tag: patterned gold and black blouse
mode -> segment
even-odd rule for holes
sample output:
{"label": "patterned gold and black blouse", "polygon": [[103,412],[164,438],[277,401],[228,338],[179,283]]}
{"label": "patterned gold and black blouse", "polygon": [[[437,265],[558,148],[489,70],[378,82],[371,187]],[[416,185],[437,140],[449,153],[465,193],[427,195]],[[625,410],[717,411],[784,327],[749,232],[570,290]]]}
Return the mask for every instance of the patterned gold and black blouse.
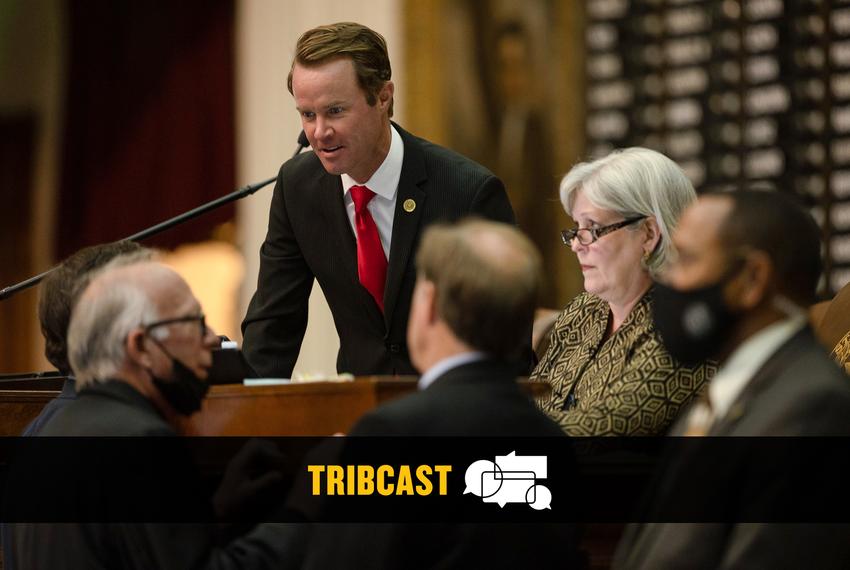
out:
{"label": "patterned gold and black blouse", "polygon": [[832,350],[831,353],[831,357],[848,373],[850,373],[850,331],[843,336]]}
{"label": "patterned gold and black blouse", "polygon": [[559,423],[567,434],[577,436],[663,435],[678,414],[716,370],[714,362],[692,368],[680,364],[670,356],[654,329],[651,313],[651,289],[635,306],[617,331],[605,340],[610,312],[608,303],[591,294],[582,293],[567,306],[554,325],[548,350],[531,375],[531,379],[547,381],[551,386],[551,392],[542,405],[545,412]]}

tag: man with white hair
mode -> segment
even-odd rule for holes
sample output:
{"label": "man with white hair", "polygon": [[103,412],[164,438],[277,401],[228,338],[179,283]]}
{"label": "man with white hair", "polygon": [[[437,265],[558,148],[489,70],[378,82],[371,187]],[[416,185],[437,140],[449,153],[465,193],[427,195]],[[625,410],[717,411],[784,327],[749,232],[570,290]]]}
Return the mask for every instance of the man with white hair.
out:
{"label": "man with white hair", "polygon": [[[119,258],[94,277],[76,304],[69,327],[68,344],[69,359],[77,377],[78,399],[62,410],[45,427],[40,436],[76,436],[62,446],[81,454],[68,470],[68,457],[44,458],[46,464],[68,472],[66,490],[60,501],[71,495],[55,516],[78,521],[74,523],[17,524],[13,530],[16,568],[42,569],[111,568],[278,568],[284,563],[282,529],[279,525],[260,525],[248,534],[227,542],[216,539],[212,502],[200,492],[201,484],[181,441],[176,438],[175,421],[198,410],[207,391],[206,377],[218,339],[206,325],[202,308],[184,280],[172,270],[157,262],[129,262]],[[115,520],[144,521],[137,524],[107,524]],[[92,439],[101,436],[128,436],[133,439]],[[183,523],[147,524],[151,521],[171,521]],[[95,452],[85,445],[94,440]],[[165,436],[154,440],[137,436]]]}
{"label": "man with white hair", "polygon": [[[79,390],[88,389],[90,394],[97,395],[89,406],[100,407],[103,398],[131,393],[146,398],[159,413],[157,417],[108,406],[120,414],[117,424],[101,413],[86,414],[98,420],[96,424],[85,427],[93,433],[79,433],[75,435],[104,435],[118,428],[127,435],[149,435],[148,430],[172,430],[167,423],[198,410],[208,387],[204,380],[212,363],[211,351],[220,341],[206,325],[200,305],[183,279],[172,270],[158,263],[136,263],[103,272],[88,286],[75,309],[69,328],[69,359],[76,374]],[[72,417],[56,423],[49,432],[56,436],[81,429]]]}

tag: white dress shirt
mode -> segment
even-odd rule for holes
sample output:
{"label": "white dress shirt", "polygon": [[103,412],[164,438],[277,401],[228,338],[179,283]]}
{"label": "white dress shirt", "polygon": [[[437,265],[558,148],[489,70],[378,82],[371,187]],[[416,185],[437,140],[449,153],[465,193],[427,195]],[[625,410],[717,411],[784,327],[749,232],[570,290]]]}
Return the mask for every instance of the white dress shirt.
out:
{"label": "white dress shirt", "polygon": [[472,351],[458,354],[439,361],[426,371],[420,378],[418,382],[418,390],[424,390],[440,377],[450,370],[469,363],[484,360],[487,356],[481,352]]}
{"label": "white dress shirt", "polygon": [[758,371],[774,353],[806,324],[806,317],[801,314],[781,320],[768,326],[749,338],[735,350],[710,382],[707,393],[710,407],[698,402],[692,410],[688,420],[689,431],[707,432],[711,425],[725,416],[728,411]]}
{"label": "white dress shirt", "polygon": [[376,194],[369,203],[367,207],[377,226],[385,256],[389,258],[395,208],[397,199],[397,190],[402,168],[404,153],[403,141],[394,127],[390,124],[391,136],[391,144],[387,155],[384,161],[368,181],[362,184],[358,183],[346,173],[341,175],[342,187],[344,194],[344,201],[352,230],[356,239],[355,212],[355,207],[350,191],[351,186],[360,185],[365,186]]}

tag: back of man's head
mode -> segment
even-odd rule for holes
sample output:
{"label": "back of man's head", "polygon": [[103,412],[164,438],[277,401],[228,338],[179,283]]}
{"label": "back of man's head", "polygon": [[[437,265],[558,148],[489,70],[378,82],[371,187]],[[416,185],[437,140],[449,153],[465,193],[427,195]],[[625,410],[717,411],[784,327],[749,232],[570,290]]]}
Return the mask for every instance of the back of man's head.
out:
{"label": "back of man's head", "polygon": [[45,355],[48,361],[64,374],[70,373],[71,369],[67,353],[67,333],[74,303],[86,281],[85,277],[91,272],[102,267],[118,256],[131,255],[140,257],[150,257],[152,252],[132,241],[121,241],[83,248],[63,261],[51,272],[47,275],[41,285],[38,306],[38,315],[42,333],[45,339]]}
{"label": "back of man's head", "polygon": [[159,263],[148,261],[132,261],[123,264],[123,258],[118,258],[93,275],[75,305],[68,331],[68,356],[80,389],[96,382],[115,379],[126,362],[127,353],[125,344],[130,332],[146,323],[153,322],[159,319],[158,301],[166,296],[180,279],[174,271]]}
{"label": "back of man's head", "polygon": [[541,277],[541,257],[531,241],[515,228],[506,224],[474,219],[468,219],[454,225],[433,225],[425,232],[417,257],[418,277],[433,283],[436,293],[436,312],[456,337],[474,349],[503,358],[509,358],[517,354],[527,341],[537,303]]}
{"label": "back of man's head", "polygon": [[733,201],[731,210],[719,231],[721,241],[729,254],[740,250],[752,249],[764,252],[770,258],[774,271],[774,284],[778,292],[801,306],[807,306],[815,301],[817,284],[822,270],[820,231],[812,216],[792,197],[780,192],[761,190],[740,190],[721,195]]}

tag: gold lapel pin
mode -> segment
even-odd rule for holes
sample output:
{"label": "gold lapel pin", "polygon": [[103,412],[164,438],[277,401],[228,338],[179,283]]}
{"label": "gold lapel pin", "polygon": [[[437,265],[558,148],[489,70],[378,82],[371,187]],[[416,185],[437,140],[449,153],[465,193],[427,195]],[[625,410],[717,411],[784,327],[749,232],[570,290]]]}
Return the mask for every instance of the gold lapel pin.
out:
{"label": "gold lapel pin", "polygon": [[411,199],[406,199],[403,204],[403,208],[405,212],[410,213],[414,211],[416,207],[416,203],[415,200]]}

